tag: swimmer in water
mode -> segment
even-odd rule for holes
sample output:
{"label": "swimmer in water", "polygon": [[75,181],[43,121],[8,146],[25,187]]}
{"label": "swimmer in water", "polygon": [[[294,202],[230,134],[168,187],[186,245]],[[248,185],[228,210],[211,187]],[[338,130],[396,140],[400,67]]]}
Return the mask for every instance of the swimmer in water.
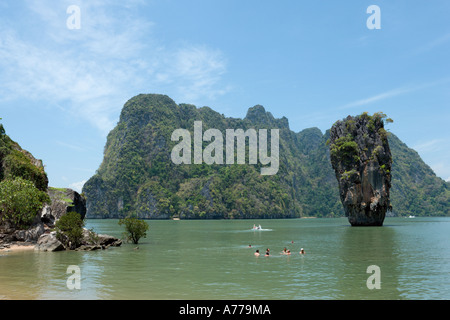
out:
{"label": "swimmer in water", "polygon": [[256,256],[260,256],[260,255],[258,248],[254,254]]}
{"label": "swimmer in water", "polygon": [[303,248],[302,247],[299,253],[301,254],[305,254],[305,252]]}
{"label": "swimmer in water", "polygon": [[270,252],[269,253],[270,249],[268,248],[267,247],[265,254],[265,256],[269,256]]}

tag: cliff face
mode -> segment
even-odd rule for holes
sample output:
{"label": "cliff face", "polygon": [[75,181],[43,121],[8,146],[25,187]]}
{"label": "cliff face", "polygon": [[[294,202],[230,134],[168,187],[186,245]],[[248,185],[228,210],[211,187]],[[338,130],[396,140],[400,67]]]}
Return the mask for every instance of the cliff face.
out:
{"label": "cliff face", "polygon": [[54,227],[54,223],[62,217],[65,214],[69,212],[74,211],[78,213],[83,220],[86,215],[86,201],[80,194],[73,190],[68,188],[57,188],[49,187],[48,192],[51,202],[43,207],[41,214],[41,221],[49,227]]}
{"label": "cliff face", "polygon": [[42,161],[37,159],[29,152],[21,148],[19,144],[11,139],[4,131],[3,126],[0,125],[0,181],[4,179],[12,179],[19,177],[33,182],[36,187],[37,188],[42,191],[46,191],[48,186],[48,180]]}
{"label": "cliff face", "polygon": [[[154,219],[167,219],[172,217],[189,218],[271,218],[300,217],[302,213],[297,196],[289,189],[293,182],[292,172],[298,172],[302,170],[293,152],[297,137],[291,132],[286,118],[276,119],[260,105],[250,108],[245,119],[228,118],[207,107],[198,108],[188,104],[177,104],[167,96],[155,94],[135,96],[125,104],[122,110],[119,123],[109,134],[106,143],[103,161],[97,173],[83,186],[83,192],[87,198],[87,217],[92,218],[120,218],[134,212],[139,218]],[[271,152],[271,129],[279,129],[280,167],[277,174],[272,176],[261,175],[261,168],[269,167],[258,160],[258,164],[249,164],[249,153],[245,152],[245,164],[227,164],[226,139],[226,129],[241,129],[245,131],[249,129],[268,129],[268,151]],[[172,133],[177,129],[188,130],[192,141],[188,143],[194,159],[195,122],[202,122],[202,133],[215,128],[222,136],[223,140],[216,150],[223,154],[223,162],[209,165],[204,161],[199,164],[174,163],[171,158],[172,150],[180,141],[172,141]],[[217,140],[213,139],[207,141],[203,139],[203,150]],[[248,137],[245,142],[247,149],[249,145]]]}
{"label": "cliff face", "polygon": [[337,121],[332,127],[330,133],[330,158],[339,186],[340,198],[349,221],[354,226],[382,226],[387,211],[391,209],[390,201],[391,173],[392,159],[387,136],[388,134],[384,128],[383,115],[379,113],[372,116],[365,114],[354,117],[349,116],[342,121]]}

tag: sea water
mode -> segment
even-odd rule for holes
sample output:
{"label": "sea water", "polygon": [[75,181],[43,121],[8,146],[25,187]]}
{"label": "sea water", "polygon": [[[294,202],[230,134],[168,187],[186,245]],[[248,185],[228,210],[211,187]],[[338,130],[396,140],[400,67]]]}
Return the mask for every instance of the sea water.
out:
{"label": "sea water", "polygon": [[[25,251],[0,253],[0,299],[209,299],[322,299],[450,299],[450,218],[387,218],[383,227],[351,227],[345,218],[327,219],[247,220],[213,220],[147,221],[150,227],[146,238],[142,238],[138,245],[126,243],[119,247],[89,252],[78,251],[48,252]],[[87,220],[86,227],[100,233],[121,237],[123,230],[116,220]],[[263,230],[252,230],[253,224],[262,226]],[[69,285],[71,280],[78,281],[79,287]],[[374,274],[369,266],[376,266],[378,272]],[[284,248],[291,251],[290,255],[282,254]],[[370,286],[374,278],[379,287]],[[305,254],[299,254],[301,248],[305,249]],[[264,254],[269,247],[270,256]],[[253,255],[257,249],[261,256]],[[79,270],[77,275],[70,270]]]}

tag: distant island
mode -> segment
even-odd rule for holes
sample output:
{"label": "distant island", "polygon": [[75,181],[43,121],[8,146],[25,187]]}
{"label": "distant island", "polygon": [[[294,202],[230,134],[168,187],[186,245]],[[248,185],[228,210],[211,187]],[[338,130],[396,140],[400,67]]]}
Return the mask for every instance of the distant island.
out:
{"label": "distant island", "polygon": [[[95,175],[91,177],[83,187],[83,193],[86,198],[87,218],[122,218],[131,214],[144,219],[216,219],[327,217],[339,217],[345,214],[341,203],[338,182],[331,164],[329,147],[326,142],[330,139],[330,129],[323,133],[317,128],[309,128],[296,133],[290,130],[287,118],[276,119],[260,105],[249,108],[245,119],[226,117],[208,107],[199,108],[189,104],[177,104],[168,96],[157,94],[141,94],[130,99],[123,107],[118,124],[108,135],[104,152],[104,158]],[[279,129],[279,168],[275,175],[260,175],[262,163],[250,164],[248,148],[244,164],[176,164],[171,161],[171,151],[178,142],[172,141],[171,136],[176,129],[192,130],[195,121],[202,121],[203,131],[213,128],[225,133],[226,129]],[[423,162],[417,152],[409,148],[392,133],[386,132],[392,154],[390,201],[393,216],[450,216],[450,184],[435,175],[431,168]],[[203,148],[212,143],[204,141]]]}

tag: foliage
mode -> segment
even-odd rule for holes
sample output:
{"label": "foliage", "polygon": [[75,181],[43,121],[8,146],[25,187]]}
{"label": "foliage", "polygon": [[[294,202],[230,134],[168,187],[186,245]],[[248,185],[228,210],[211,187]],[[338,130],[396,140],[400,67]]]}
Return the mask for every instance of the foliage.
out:
{"label": "foliage", "polygon": [[135,244],[139,244],[138,243],[141,237],[146,237],[146,233],[149,228],[149,226],[145,221],[132,217],[127,217],[123,219],[120,219],[118,224],[120,225],[124,225],[125,227],[124,237],[125,237],[127,241],[131,241]]}
{"label": "foliage", "polygon": [[405,216],[411,215],[418,216],[450,216],[450,183],[446,182],[435,175],[432,169],[426,164],[422,160],[417,152],[409,148],[397,137],[391,133],[388,138],[392,154],[393,162],[391,172],[392,177],[391,202],[395,214]]}
{"label": "foliage", "polygon": [[93,228],[92,228],[87,231],[88,241],[88,243],[95,244],[99,244],[100,236],[96,233],[95,232]]}
{"label": "foliage", "polygon": [[9,221],[14,225],[21,228],[25,228],[31,224],[42,208],[44,204],[50,202],[50,200],[47,194],[37,189],[32,182],[18,177],[13,180],[7,179],[0,182],[0,221]]}
{"label": "foliage", "polygon": [[81,217],[78,213],[74,211],[70,211],[64,215],[55,223],[56,235],[57,239],[63,243],[67,248],[74,249],[80,245],[83,238],[83,232],[84,222]]}
{"label": "foliage", "polygon": [[343,173],[341,179],[350,179],[348,180],[354,179],[357,175],[358,177],[358,173],[355,169],[351,169],[353,170],[346,171]]}
{"label": "foliage", "polygon": [[349,133],[348,135],[338,138],[334,143],[330,145],[330,153],[332,157],[336,157],[342,159],[343,163],[347,166],[351,166],[352,163],[359,160],[359,149],[358,144],[354,141],[352,136]]}
{"label": "foliage", "polygon": [[379,145],[377,146],[373,149],[371,156],[371,159],[376,159],[384,150],[383,146]]}

